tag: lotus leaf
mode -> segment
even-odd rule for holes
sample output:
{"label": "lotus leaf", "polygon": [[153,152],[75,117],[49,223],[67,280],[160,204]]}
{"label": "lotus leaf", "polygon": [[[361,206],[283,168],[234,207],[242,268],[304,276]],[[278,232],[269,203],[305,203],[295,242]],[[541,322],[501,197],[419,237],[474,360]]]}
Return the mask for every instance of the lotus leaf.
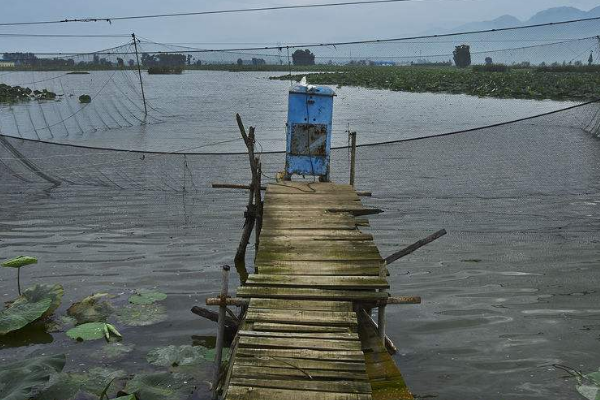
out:
{"label": "lotus leaf", "polygon": [[131,326],[145,326],[155,324],[163,321],[167,319],[166,308],[160,305],[152,304],[150,305],[132,305],[121,308],[117,312],[117,319],[123,324]]}
{"label": "lotus leaf", "polygon": [[105,322],[106,320],[114,311],[113,307],[107,302],[102,300],[108,297],[109,295],[105,293],[99,293],[85,298],[80,302],[74,303],[67,311],[68,315],[76,319],[78,324],[81,324],[91,322]]}
{"label": "lotus leaf", "polygon": [[121,358],[129,353],[134,349],[134,345],[129,345],[118,342],[111,342],[113,343],[108,343],[99,350],[93,353],[92,352],[92,357],[96,359],[108,360],[112,360]]}
{"label": "lotus leaf", "polygon": [[149,305],[159,301],[165,300],[168,296],[166,294],[159,292],[155,292],[144,290],[139,290],[129,298],[129,302],[133,304],[142,305]]}
{"label": "lotus leaf", "polygon": [[31,398],[36,395],[41,388],[48,382],[53,375],[59,373],[63,369],[66,362],[66,358],[64,354],[31,358],[24,361],[3,365],[0,369],[0,398],[4,400],[26,400]]}
{"label": "lotus leaf", "polygon": [[132,394],[137,394],[141,400],[162,400],[167,399],[172,400],[187,399],[195,389],[194,385],[190,382],[193,378],[183,374],[164,372],[156,373],[135,375],[133,379],[126,384],[125,392]]}
{"label": "lotus leaf", "polygon": [[67,336],[79,341],[84,341],[95,340],[103,338],[109,340],[111,334],[120,338],[121,336],[114,326],[110,324],[102,322],[93,322],[80,325],[73,328],[66,332]]}
{"label": "lotus leaf", "polygon": [[46,400],[67,399],[72,398],[79,393],[85,393],[92,394],[97,397],[101,395],[108,386],[108,396],[115,396],[119,388],[113,381],[124,378],[128,375],[123,370],[111,370],[103,368],[92,368],[86,373],[62,373],[56,376],[51,382],[47,389],[37,396],[35,400]]}
{"label": "lotus leaf", "polygon": [[47,317],[53,313],[59,306],[64,292],[62,286],[58,285],[51,286],[49,285],[38,285],[28,289],[7,308],[0,312],[0,335],[5,335],[9,333],[23,328],[36,321]]}
{"label": "lotus leaf", "polygon": [[5,261],[1,264],[3,267],[16,268],[20,268],[24,266],[32,264],[36,264],[38,261],[36,258],[27,256],[18,256],[18,257]]}
{"label": "lotus leaf", "polygon": [[198,346],[192,346],[188,345],[178,346],[171,345],[166,347],[156,348],[152,350],[148,353],[146,358],[149,363],[160,366],[175,366],[196,365],[208,361],[212,361],[214,358],[214,350],[212,351],[206,348]]}
{"label": "lotus leaf", "polygon": [[588,400],[600,400],[600,368],[599,371],[585,375],[580,375],[578,378],[578,385],[576,388],[578,392]]}
{"label": "lotus leaf", "polygon": [[47,298],[51,299],[51,303],[50,307],[42,317],[45,318],[53,314],[60,305],[64,292],[62,285],[39,285],[39,284],[25,290],[22,295],[13,303],[13,306],[27,302],[36,302]]}

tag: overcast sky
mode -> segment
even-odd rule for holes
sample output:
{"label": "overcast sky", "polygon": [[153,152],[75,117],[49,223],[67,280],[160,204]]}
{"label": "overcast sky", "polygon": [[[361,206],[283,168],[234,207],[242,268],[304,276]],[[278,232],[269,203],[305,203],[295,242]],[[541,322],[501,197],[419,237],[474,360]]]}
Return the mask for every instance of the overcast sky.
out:
{"label": "overcast sky", "polygon": [[[295,43],[394,37],[434,30],[446,30],[468,22],[494,19],[505,14],[511,14],[523,20],[530,18],[538,11],[557,6],[571,6],[586,10],[600,5],[600,0],[424,0],[412,2],[300,10],[275,11],[255,13],[189,17],[107,23],[77,23],[52,26],[0,27],[0,33],[12,33],[127,34],[132,32],[155,41],[184,43],[228,42]],[[184,0],[104,0],[100,1],[80,0],[2,0],[0,22],[47,20],[81,17],[96,17],[180,12],[326,2],[329,0],[214,0],[210,1]],[[0,53],[6,51],[27,51],[42,52],[65,51],[92,51],[121,44],[127,39],[70,39],[10,38],[0,36]],[[217,44],[202,47],[223,47]]]}

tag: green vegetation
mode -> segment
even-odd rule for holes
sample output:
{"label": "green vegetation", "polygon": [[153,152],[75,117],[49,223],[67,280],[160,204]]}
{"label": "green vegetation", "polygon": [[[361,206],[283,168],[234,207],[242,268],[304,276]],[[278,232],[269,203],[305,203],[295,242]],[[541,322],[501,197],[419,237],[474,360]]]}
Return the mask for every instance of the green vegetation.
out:
{"label": "green vegetation", "polygon": [[148,73],[152,75],[157,74],[163,74],[167,75],[174,74],[182,74],[183,70],[184,70],[183,66],[152,66],[148,68]]}
{"label": "green vegetation", "polygon": [[35,264],[39,261],[35,258],[26,256],[18,256],[18,257],[8,260],[2,263],[2,267],[11,268],[17,268],[17,280],[18,294],[21,295],[20,278],[20,271],[21,267],[28,265]]}
{"label": "green vegetation", "polygon": [[[450,67],[386,67],[358,66],[356,67],[340,67],[339,71],[328,73],[314,73],[307,75],[308,82],[312,84],[323,84],[343,86],[356,86],[369,88],[422,93],[441,93],[464,94],[482,97],[530,99],[576,100],[585,101],[597,99],[600,95],[600,73],[587,71],[590,67],[574,67],[576,72],[549,72],[542,68],[508,68],[506,72],[488,72],[467,68],[461,69]],[[289,80],[289,75],[270,78],[272,79]],[[294,75],[293,79],[300,80],[302,75]]]}
{"label": "green vegetation", "polygon": [[90,73],[87,71],[72,71],[67,74],[69,75],[86,75]]}
{"label": "green vegetation", "polygon": [[79,97],[79,102],[85,104],[91,103],[92,99],[90,95],[85,94],[80,96]]}
{"label": "green vegetation", "polygon": [[52,100],[57,97],[56,93],[44,89],[41,91],[19,86],[12,86],[0,83],[0,103],[13,103],[22,101],[37,100]]}
{"label": "green vegetation", "polygon": [[15,300],[6,308],[0,311],[0,337],[27,327],[38,321],[44,320],[51,316],[60,305],[62,297],[64,293],[62,286],[58,285],[38,285],[27,289]]}

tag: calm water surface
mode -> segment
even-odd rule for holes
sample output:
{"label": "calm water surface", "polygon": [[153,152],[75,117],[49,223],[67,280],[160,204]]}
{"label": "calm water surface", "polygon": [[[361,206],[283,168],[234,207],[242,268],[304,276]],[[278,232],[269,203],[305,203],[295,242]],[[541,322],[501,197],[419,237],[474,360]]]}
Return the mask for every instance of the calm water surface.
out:
{"label": "calm water surface", "polygon": [[[365,203],[387,211],[371,219],[370,228],[384,256],[443,227],[450,234],[392,267],[392,294],[423,296],[424,304],[389,309],[389,334],[401,351],[396,357],[412,390],[422,398],[457,399],[577,399],[575,381],[551,366],[557,362],[589,373],[600,367],[600,296],[598,290],[600,255],[600,140],[584,131],[566,127],[577,115],[438,139],[359,149],[359,187],[375,192]],[[133,372],[147,369],[145,354],[154,347],[172,344],[210,343],[216,326],[191,314],[190,309],[218,291],[220,277],[219,266],[232,261],[242,228],[245,196],[239,192],[205,189],[185,194],[66,185],[56,188],[26,186],[2,174],[0,198],[0,250],[3,259],[23,254],[37,255],[41,263],[23,270],[22,279],[26,286],[38,282],[63,284],[66,292],[59,315],[73,302],[96,292],[125,293],[140,287],[157,288],[167,293],[168,320],[152,326],[131,328],[119,326],[126,342],[136,345],[131,357],[124,361],[99,363]],[[144,134],[136,127],[61,137],[56,130],[54,140],[124,148],[179,149],[193,143],[206,144],[237,135],[231,114],[241,112],[248,123],[256,124],[263,146],[282,147],[287,82],[266,80],[268,73],[238,74],[198,71],[178,77],[149,77],[150,100],[160,105],[165,122],[146,126]],[[372,141],[452,131],[562,108],[562,103],[479,99],[464,96],[420,95],[348,88],[340,88],[336,102],[336,139],[342,145],[346,123],[363,133],[361,140]],[[60,333],[40,334],[32,340],[6,340],[0,349],[0,361],[17,359],[31,354],[67,352],[70,370],[82,370],[100,364],[90,356],[103,343],[77,344]],[[0,268],[0,295],[5,301],[15,297],[14,271]],[[246,166],[244,159],[222,157],[223,176]],[[334,152],[333,163],[345,163],[345,151]],[[200,382],[197,397],[206,398],[209,390]],[[240,146],[227,144],[213,150],[238,150]],[[203,370],[208,380],[210,365]]]}

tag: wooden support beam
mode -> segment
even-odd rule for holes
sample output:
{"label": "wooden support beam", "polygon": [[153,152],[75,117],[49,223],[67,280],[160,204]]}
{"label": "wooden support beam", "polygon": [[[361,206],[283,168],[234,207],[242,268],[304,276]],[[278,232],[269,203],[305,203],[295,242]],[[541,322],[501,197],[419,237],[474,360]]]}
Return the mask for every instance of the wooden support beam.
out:
{"label": "wooden support beam", "polygon": [[[212,184],[212,188],[221,189],[232,189],[249,190],[251,189],[251,185],[238,184],[222,183],[217,183],[213,182]],[[266,186],[261,186],[262,191],[266,190]]]}
{"label": "wooden support beam", "polygon": [[[195,306],[191,308],[191,312],[201,317],[209,320],[214,322],[218,322],[219,313],[202,307]],[[226,329],[234,332],[238,330],[238,325],[237,321],[227,315],[225,318],[225,325]],[[213,300],[218,300],[217,298]]]}
{"label": "wooden support beam", "polygon": [[[395,345],[387,335],[385,335],[385,339],[384,341],[386,349],[390,355],[395,355],[398,351],[397,347]],[[379,330],[377,323],[373,320],[371,316],[363,309],[361,309],[361,312],[367,322],[371,325],[377,330]]]}
{"label": "wooden support beam", "polygon": [[372,192],[366,191],[356,191],[356,194],[360,197],[372,197]]}
{"label": "wooden support beam", "polygon": [[447,234],[447,230],[443,229],[431,235],[424,239],[420,240],[400,251],[389,256],[385,260],[388,265],[412,253],[422,247],[438,239]]}

